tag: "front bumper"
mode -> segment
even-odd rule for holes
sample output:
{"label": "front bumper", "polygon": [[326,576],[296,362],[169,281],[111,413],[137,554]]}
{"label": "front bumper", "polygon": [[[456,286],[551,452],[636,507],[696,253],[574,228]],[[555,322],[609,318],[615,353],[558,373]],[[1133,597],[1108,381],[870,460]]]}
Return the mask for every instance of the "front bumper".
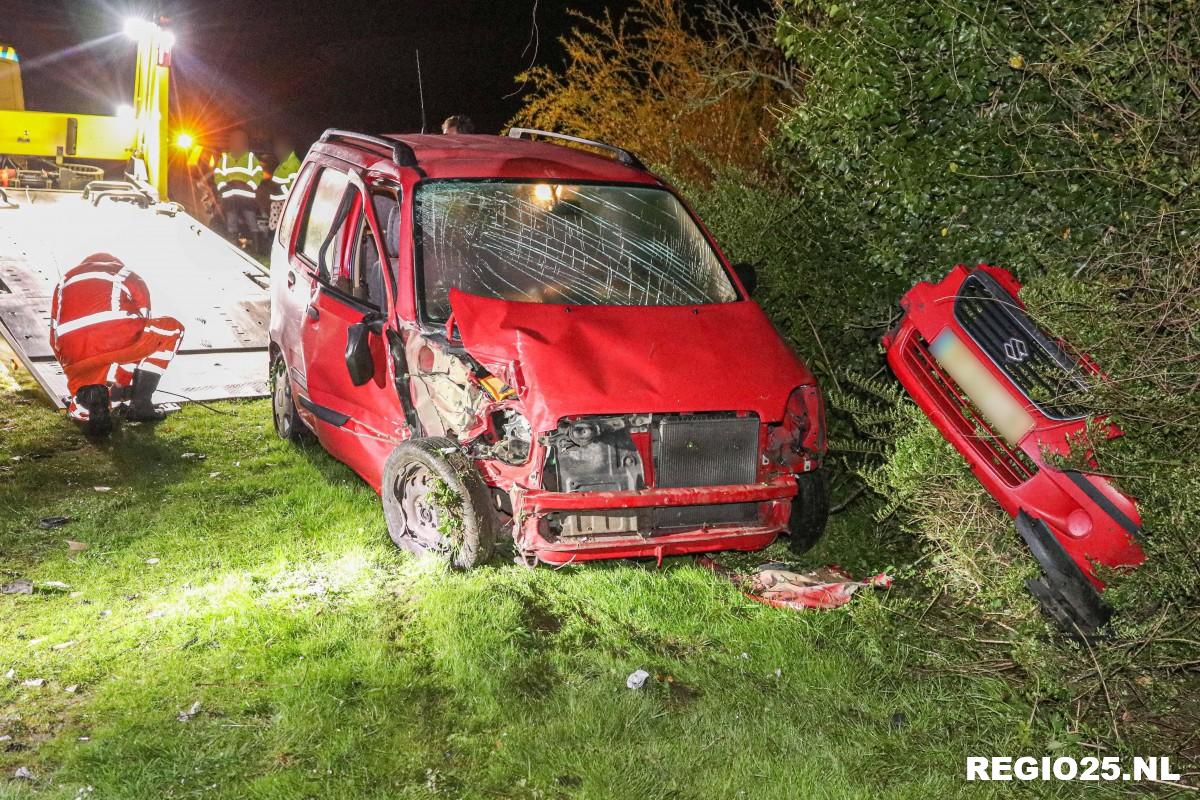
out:
{"label": "front bumper", "polygon": [[[797,492],[796,481],[791,475],[780,475],[766,482],[739,485],[687,488],[657,488],[634,491],[604,492],[554,492],[542,490],[525,490],[517,497],[515,520],[517,545],[524,556],[553,564],[562,564],[574,561],[618,558],[653,557],[660,560],[666,556],[727,550],[753,551],[767,547],[786,526],[792,501]],[[756,503],[759,509],[756,523],[709,525],[653,529],[631,533],[562,537],[548,536],[542,524],[547,515],[557,512],[595,512],[734,504]]]}

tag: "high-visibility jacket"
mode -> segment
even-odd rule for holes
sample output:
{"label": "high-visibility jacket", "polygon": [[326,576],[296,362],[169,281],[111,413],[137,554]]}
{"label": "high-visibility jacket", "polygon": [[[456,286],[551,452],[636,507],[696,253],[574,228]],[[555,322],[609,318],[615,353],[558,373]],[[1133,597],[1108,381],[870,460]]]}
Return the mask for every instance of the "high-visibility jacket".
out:
{"label": "high-visibility jacket", "polygon": [[90,256],[63,276],[52,297],[50,345],[68,380],[68,389],[73,397],[85,385],[129,386],[137,369],[160,373],[164,371],[179,348],[184,332],[183,325],[171,317],[150,317],[150,293],[144,281],[115,257],[106,253],[98,253]]}
{"label": "high-visibility jacket", "polygon": [[277,166],[272,175],[271,181],[273,185],[270,197],[271,201],[282,201],[286,200],[296,180],[301,163],[296,154],[292,152]]}
{"label": "high-visibility jacket", "polygon": [[235,156],[223,151],[213,173],[219,195],[222,200],[237,197],[254,198],[256,191],[263,179],[264,171],[261,163],[252,152],[248,152],[240,156]]}

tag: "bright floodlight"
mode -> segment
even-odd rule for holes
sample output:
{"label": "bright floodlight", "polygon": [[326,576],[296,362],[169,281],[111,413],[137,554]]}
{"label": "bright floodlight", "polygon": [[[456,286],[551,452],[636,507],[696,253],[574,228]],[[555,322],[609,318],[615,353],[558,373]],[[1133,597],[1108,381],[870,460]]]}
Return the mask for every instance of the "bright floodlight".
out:
{"label": "bright floodlight", "polygon": [[135,117],[133,106],[126,104],[120,104],[116,110],[116,116],[121,119],[131,120]]}
{"label": "bright floodlight", "polygon": [[190,133],[184,132],[180,132],[176,138],[176,145],[181,149],[186,150],[190,150],[193,146],[195,142],[194,138]]}
{"label": "bright floodlight", "polygon": [[160,34],[160,48],[165,51],[170,51],[175,45],[176,38],[173,32],[164,30]]}
{"label": "bright floodlight", "polygon": [[138,17],[130,17],[125,20],[124,27],[124,32],[127,37],[136,41],[140,39],[149,30],[153,27],[153,23]]}

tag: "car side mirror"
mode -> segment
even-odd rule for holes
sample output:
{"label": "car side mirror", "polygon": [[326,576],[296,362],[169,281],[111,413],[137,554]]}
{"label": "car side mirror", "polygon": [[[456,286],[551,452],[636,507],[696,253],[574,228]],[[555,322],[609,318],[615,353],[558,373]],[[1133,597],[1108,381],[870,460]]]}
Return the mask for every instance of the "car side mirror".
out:
{"label": "car side mirror", "polygon": [[384,318],[382,314],[372,313],[366,315],[361,321],[348,328],[345,360],[351,382],[355,386],[362,386],[375,377],[375,361],[370,348],[370,333],[382,333]]}
{"label": "car side mirror", "polygon": [[756,268],[754,264],[746,262],[732,264],[732,268],[745,290],[747,296],[753,296],[756,290],[758,281]]}

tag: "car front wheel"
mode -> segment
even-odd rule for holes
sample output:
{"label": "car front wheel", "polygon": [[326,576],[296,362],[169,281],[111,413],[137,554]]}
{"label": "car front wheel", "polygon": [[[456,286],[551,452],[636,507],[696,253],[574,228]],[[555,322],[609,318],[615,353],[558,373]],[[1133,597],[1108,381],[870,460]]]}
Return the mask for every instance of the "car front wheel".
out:
{"label": "car front wheel", "polygon": [[822,468],[811,472],[797,475],[798,493],[793,499],[788,525],[789,533],[789,547],[793,553],[799,554],[807,551],[817,544],[824,532],[828,518],[830,505],[827,473]]}
{"label": "car front wheel", "polygon": [[381,495],[390,537],[398,547],[413,553],[431,555],[458,569],[469,569],[488,561],[493,553],[497,532],[497,521],[492,510],[488,488],[476,467],[456,443],[446,437],[415,438],[397,446],[385,464]]}

